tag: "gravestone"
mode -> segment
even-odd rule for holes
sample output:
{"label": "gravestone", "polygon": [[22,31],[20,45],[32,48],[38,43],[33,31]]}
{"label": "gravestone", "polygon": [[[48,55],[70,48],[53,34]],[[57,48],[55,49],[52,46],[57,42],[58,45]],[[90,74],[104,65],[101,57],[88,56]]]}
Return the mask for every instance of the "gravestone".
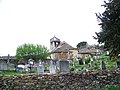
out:
{"label": "gravestone", "polygon": [[52,66],[51,64],[50,69],[50,74],[55,74],[56,72],[56,66],[54,65]]}
{"label": "gravestone", "polygon": [[40,73],[44,73],[44,65],[41,65],[37,66],[37,72]]}
{"label": "gravestone", "polygon": [[7,64],[4,60],[0,60],[0,70],[8,70],[8,65]]}
{"label": "gravestone", "polygon": [[43,64],[42,63],[41,59],[40,61],[39,59],[39,65]]}
{"label": "gravestone", "polygon": [[120,61],[117,61],[116,63],[116,67],[119,68],[120,68]]}
{"label": "gravestone", "polygon": [[85,58],[82,59],[84,66],[85,64]]}
{"label": "gravestone", "polygon": [[82,59],[78,58],[79,64],[82,65],[83,65],[83,63]]}
{"label": "gravestone", "polygon": [[16,68],[16,72],[24,72],[24,69],[22,68]]}
{"label": "gravestone", "polygon": [[90,60],[90,67],[93,67],[94,66],[93,59],[92,57]]}
{"label": "gravestone", "polygon": [[25,70],[25,65],[18,65],[16,68],[16,72],[24,72],[25,71],[24,68]]}
{"label": "gravestone", "polygon": [[50,71],[50,74],[55,74],[56,72],[56,65],[55,61],[52,61],[51,59],[50,64],[50,69],[49,67]]}
{"label": "gravestone", "polygon": [[29,71],[32,72],[36,69],[32,66],[34,66],[34,60],[33,59],[29,59],[28,62],[29,66],[27,67],[31,70]]}
{"label": "gravestone", "polygon": [[60,65],[59,62],[61,61],[56,61],[56,72],[60,72]]}
{"label": "gravestone", "polygon": [[106,70],[106,66],[104,62],[105,61],[101,61],[101,62],[100,66],[101,70]]}
{"label": "gravestone", "polygon": [[67,61],[59,61],[59,66],[60,72],[70,72],[69,66],[69,62]]}

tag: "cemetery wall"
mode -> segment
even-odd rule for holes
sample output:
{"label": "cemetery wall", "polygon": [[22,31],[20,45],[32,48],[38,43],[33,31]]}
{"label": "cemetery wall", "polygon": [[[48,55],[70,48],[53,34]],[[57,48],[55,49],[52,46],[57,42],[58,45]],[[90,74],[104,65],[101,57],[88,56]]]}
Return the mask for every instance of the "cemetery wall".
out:
{"label": "cemetery wall", "polygon": [[0,77],[0,90],[93,90],[93,88],[100,88],[106,85],[113,85],[120,84],[120,69],[116,69],[118,70],[107,71],[109,70],[99,71],[91,71],[83,73],[69,73],[59,74],[51,75],[35,74],[24,75],[14,76]]}

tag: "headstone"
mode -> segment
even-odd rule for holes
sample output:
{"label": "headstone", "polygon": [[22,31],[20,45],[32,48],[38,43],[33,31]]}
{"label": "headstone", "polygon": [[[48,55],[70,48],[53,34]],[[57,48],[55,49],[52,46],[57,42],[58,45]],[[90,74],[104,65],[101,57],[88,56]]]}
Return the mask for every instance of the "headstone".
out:
{"label": "headstone", "polygon": [[40,73],[44,73],[44,69],[45,71],[44,66],[45,65],[40,65],[38,66],[37,67],[37,72]]}
{"label": "headstone", "polygon": [[101,62],[100,66],[101,70],[106,70],[106,66],[104,62],[105,61],[101,61]]}
{"label": "headstone", "polygon": [[83,63],[85,66],[85,59],[83,57]]}
{"label": "headstone", "polygon": [[120,61],[117,61],[116,63],[116,67],[119,68],[120,68]]}
{"label": "headstone", "polygon": [[25,65],[18,65],[16,69],[16,72],[24,72]]}
{"label": "headstone", "polygon": [[30,73],[31,72],[37,72],[37,66],[33,66],[32,65]]}
{"label": "headstone", "polygon": [[42,63],[42,61],[40,59],[39,62],[40,66]]}
{"label": "headstone", "polygon": [[36,69],[32,67],[35,65],[34,64],[34,60],[33,59],[29,59],[28,61],[30,72],[32,72]]}
{"label": "headstone", "polygon": [[24,72],[24,69],[22,68],[16,68],[16,72]]}
{"label": "headstone", "polygon": [[78,58],[78,61],[80,65],[83,65],[83,63],[82,59]]}
{"label": "headstone", "polygon": [[90,60],[90,67],[93,67],[94,66],[93,59],[92,57]]}
{"label": "headstone", "polygon": [[31,66],[32,65],[34,64],[34,60],[33,59],[29,59],[28,62]]}
{"label": "headstone", "polygon": [[106,54],[109,55],[109,51],[107,51]]}
{"label": "headstone", "polygon": [[56,72],[56,66],[55,62],[51,60],[50,63],[50,69],[49,67],[50,71],[50,74],[55,74]]}
{"label": "headstone", "polygon": [[50,74],[55,74],[56,72],[56,66],[52,65],[54,66],[50,66]]}
{"label": "headstone", "polygon": [[8,65],[7,64],[4,60],[0,60],[0,70],[8,70]]}
{"label": "headstone", "polygon": [[69,62],[67,61],[59,61],[59,66],[60,72],[69,72],[70,71],[69,66]]}
{"label": "headstone", "polygon": [[56,61],[56,72],[60,72],[60,66],[59,61]]}

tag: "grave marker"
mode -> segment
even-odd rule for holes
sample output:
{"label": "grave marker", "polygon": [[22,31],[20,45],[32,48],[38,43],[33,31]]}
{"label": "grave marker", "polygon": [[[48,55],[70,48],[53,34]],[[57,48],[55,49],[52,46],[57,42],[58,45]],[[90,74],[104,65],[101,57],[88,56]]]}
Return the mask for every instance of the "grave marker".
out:
{"label": "grave marker", "polygon": [[100,66],[101,70],[106,70],[106,66],[104,62],[105,61],[101,61],[101,62]]}
{"label": "grave marker", "polygon": [[59,64],[60,72],[70,72],[69,66],[69,62],[67,61],[59,61]]}
{"label": "grave marker", "polygon": [[50,64],[50,74],[55,74],[56,72],[56,66],[55,61],[52,61],[51,59]]}
{"label": "grave marker", "polygon": [[44,66],[43,65],[39,65],[38,67],[37,65],[37,72],[40,73],[44,73]]}
{"label": "grave marker", "polygon": [[90,67],[93,67],[94,66],[93,59],[92,57],[90,60]]}
{"label": "grave marker", "polygon": [[117,61],[116,64],[117,68],[120,68],[120,61]]}

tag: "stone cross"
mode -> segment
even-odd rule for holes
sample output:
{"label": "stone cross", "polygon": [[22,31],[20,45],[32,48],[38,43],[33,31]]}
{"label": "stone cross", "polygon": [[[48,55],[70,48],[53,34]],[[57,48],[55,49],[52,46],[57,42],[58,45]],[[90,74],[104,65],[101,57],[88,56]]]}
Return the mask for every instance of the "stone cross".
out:
{"label": "stone cross", "polygon": [[7,62],[9,65],[10,61],[9,58],[10,60],[10,55],[8,53],[8,58]]}

